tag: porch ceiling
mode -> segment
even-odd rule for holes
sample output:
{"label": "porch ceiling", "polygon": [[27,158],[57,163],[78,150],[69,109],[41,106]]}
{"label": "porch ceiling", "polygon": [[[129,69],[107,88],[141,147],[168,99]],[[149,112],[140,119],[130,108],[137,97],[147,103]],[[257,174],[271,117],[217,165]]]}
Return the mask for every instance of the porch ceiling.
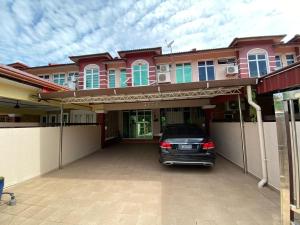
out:
{"label": "porch ceiling", "polygon": [[210,98],[222,95],[235,95],[241,93],[241,88],[247,85],[252,85],[257,83],[257,79],[249,78],[247,79],[217,80],[213,81],[206,81],[178,84],[170,84],[141,87],[134,87],[122,88],[108,89],[86,90],[62,92],[44,93],[39,94],[39,99],[58,99],[65,103],[101,103],[99,104],[118,103],[145,102],[171,100],[198,99],[199,98]]}

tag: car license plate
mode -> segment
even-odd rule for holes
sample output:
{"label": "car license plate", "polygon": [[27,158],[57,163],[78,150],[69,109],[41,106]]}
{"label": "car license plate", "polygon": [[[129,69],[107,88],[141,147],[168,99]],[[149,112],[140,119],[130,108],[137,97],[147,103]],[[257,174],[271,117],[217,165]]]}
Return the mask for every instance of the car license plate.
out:
{"label": "car license plate", "polygon": [[189,144],[185,145],[181,145],[181,149],[184,150],[191,150],[192,149],[192,145],[187,145]]}

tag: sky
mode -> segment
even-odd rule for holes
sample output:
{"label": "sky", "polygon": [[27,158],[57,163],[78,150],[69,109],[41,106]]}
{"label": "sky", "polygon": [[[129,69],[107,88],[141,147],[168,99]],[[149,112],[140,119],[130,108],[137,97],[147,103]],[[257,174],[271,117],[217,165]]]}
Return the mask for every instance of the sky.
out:
{"label": "sky", "polygon": [[299,14],[300,0],[182,0],[83,0],[0,0],[0,64],[6,64],[18,61],[31,66],[47,65],[49,63],[70,63],[68,56],[106,52],[110,52],[113,57],[117,56],[117,51],[162,46],[164,54],[171,52],[166,43],[174,40],[172,47],[173,52],[186,51],[196,48],[201,49],[227,47],[234,37],[282,34],[287,34],[286,40],[300,32]]}

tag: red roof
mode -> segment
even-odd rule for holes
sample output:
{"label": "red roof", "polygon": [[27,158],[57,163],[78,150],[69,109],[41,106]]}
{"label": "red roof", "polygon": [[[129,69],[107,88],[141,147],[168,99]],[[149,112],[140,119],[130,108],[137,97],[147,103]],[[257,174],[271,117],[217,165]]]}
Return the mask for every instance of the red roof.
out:
{"label": "red roof", "polygon": [[300,61],[283,68],[269,74],[261,78],[260,79],[258,86],[258,93],[261,94],[277,91],[300,87]]}
{"label": "red roof", "polygon": [[19,70],[12,67],[0,64],[0,76],[9,78],[18,82],[25,83],[32,86],[37,86],[45,89],[51,91],[69,91],[70,89],[66,87],[59,85],[38,77],[39,76],[33,75],[24,71]]}
{"label": "red roof", "polygon": [[122,51],[118,51],[118,53],[121,58],[125,58],[128,54],[143,53],[154,53],[156,55],[161,55],[162,53],[162,48],[160,47],[154,47],[152,48],[148,48],[138,49],[126,50]]}
{"label": "red roof", "polygon": [[238,43],[244,42],[259,41],[270,41],[270,40],[275,44],[281,43],[282,39],[287,35],[283,34],[285,35],[278,35],[260,36],[246,37],[238,38],[234,38],[232,42],[229,45],[229,47],[235,47],[239,44]]}

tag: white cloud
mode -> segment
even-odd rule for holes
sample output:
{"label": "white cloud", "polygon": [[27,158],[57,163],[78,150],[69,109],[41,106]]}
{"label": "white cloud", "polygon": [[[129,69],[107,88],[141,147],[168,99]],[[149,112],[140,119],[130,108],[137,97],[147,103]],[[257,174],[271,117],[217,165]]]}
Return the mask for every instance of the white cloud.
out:
{"label": "white cloud", "polygon": [[175,40],[173,51],[185,51],[194,48],[202,49],[207,48],[226,47],[234,37],[277,34],[288,34],[289,38],[300,31],[298,23],[299,0],[263,0],[247,0],[243,1],[237,0],[152,0],[126,0],[122,1],[116,0],[107,1],[91,0],[82,1],[78,0],[67,0],[63,1],[57,0],[46,1],[32,0],[1,0],[0,5],[0,63],[9,63],[20,60],[30,65],[43,65],[49,62],[63,63],[69,61],[67,56],[108,51],[115,55],[118,50],[158,46],[163,46],[164,52],[169,50],[165,47],[165,40]]}

